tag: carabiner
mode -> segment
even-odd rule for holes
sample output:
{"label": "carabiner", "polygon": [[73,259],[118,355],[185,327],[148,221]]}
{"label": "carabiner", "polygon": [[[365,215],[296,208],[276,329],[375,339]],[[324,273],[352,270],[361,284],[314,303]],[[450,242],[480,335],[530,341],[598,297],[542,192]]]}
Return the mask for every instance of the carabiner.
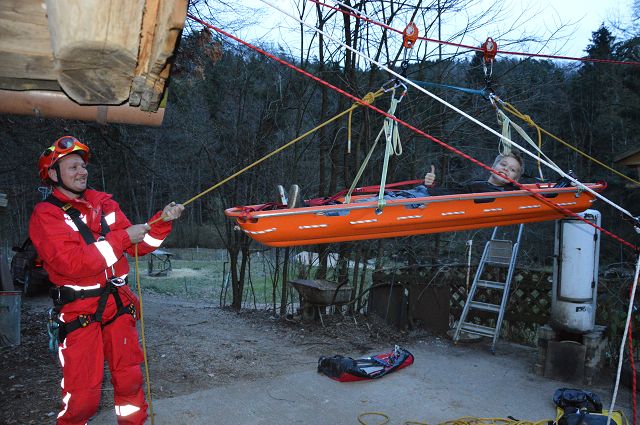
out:
{"label": "carabiner", "polygon": [[396,87],[394,88],[401,88],[403,89],[402,92],[398,98],[398,102],[400,102],[406,94],[407,94],[408,90],[407,86],[401,81],[397,81],[396,83]]}
{"label": "carabiner", "polygon": [[398,79],[394,77],[394,79],[389,80],[383,84],[382,83],[381,90],[386,93],[391,91],[395,89],[396,88],[398,83]]}

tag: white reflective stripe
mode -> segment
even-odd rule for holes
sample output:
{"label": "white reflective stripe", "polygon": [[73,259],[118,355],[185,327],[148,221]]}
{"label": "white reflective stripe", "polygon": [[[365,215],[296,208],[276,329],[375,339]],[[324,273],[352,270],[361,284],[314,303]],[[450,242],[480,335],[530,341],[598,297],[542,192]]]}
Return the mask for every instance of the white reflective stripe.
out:
{"label": "white reflective stripe", "polygon": [[62,285],[65,287],[70,288],[76,291],[82,290],[97,289],[101,287],[102,286],[98,283],[96,283],[96,284],[88,286],[70,285]]}
{"label": "white reflective stripe", "polygon": [[141,409],[137,406],[133,405],[126,405],[118,406],[120,405],[116,405],[114,406],[116,413],[117,416],[128,416],[134,413],[139,411]]}
{"label": "white reflective stripe", "polygon": [[[63,350],[67,348],[66,343],[66,337],[58,347],[58,355],[60,362],[61,367],[64,367],[65,363],[64,353]],[[64,378],[61,382],[61,385],[63,389],[64,387]]]}
{"label": "white reflective stripe", "polygon": [[[71,218],[68,214],[64,214],[65,223],[75,231],[79,231],[77,227]],[[80,217],[80,218],[85,224],[87,223],[86,216],[81,214]]]}
{"label": "white reflective stripe", "polygon": [[63,398],[64,407],[63,408],[58,414],[57,418],[59,418],[64,415],[67,411],[70,398],[71,398],[71,394],[67,392]]}
{"label": "white reflective stripe", "polygon": [[106,262],[107,267],[111,266],[117,262],[118,260],[110,244],[106,241],[101,241],[95,242],[95,245],[101,254],[104,258]]}
{"label": "white reflective stripe", "polygon": [[143,243],[144,242],[148,245],[154,247],[158,247],[162,244],[163,240],[154,238],[152,237],[148,234],[146,234],[143,239]]}
{"label": "white reflective stripe", "polygon": [[376,223],[378,220],[376,219],[368,219],[366,220],[350,221],[350,224],[354,225],[357,224]]}
{"label": "white reflective stripe", "polygon": [[414,219],[418,219],[424,217],[421,215],[410,215],[408,216],[403,216],[397,217],[397,220],[403,220]]}
{"label": "white reflective stripe", "polygon": [[328,227],[328,224],[317,224],[315,225],[308,225],[298,226],[300,230],[311,229],[320,228],[324,228]]}
{"label": "white reflective stripe", "polygon": [[264,234],[276,231],[278,229],[276,228],[272,228],[261,231],[253,231],[245,230],[244,229],[245,233],[252,234]]}
{"label": "white reflective stripe", "polygon": [[110,225],[114,224],[116,220],[116,217],[115,212],[111,212],[111,213],[105,215],[105,219],[107,224]]}

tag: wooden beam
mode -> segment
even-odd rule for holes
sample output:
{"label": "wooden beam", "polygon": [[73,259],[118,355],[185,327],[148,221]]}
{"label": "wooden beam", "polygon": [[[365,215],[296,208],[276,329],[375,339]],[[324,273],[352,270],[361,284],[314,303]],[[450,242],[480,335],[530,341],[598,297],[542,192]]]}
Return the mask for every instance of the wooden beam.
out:
{"label": "wooden beam", "polygon": [[0,89],[9,90],[17,90],[21,91],[26,90],[46,90],[61,91],[61,88],[56,80],[50,80],[28,79],[18,78],[0,77]]}
{"label": "wooden beam", "polygon": [[61,92],[31,90],[27,91],[18,91],[0,90],[0,114],[7,114],[30,115],[45,118],[53,118],[74,119],[90,121],[96,121],[100,123],[114,123],[135,124],[151,126],[161,126],[165,109],[160,107],[156,112],[145,112],[136,107],[132,107],[128,105],[109,106],[103,105],[80,105],[74,102]]}
{"label": "wooden beam", "polygon": [[104,104],[113,105],[122,103],[128,99],[138,55],[144,0],[46,0],[49,28],[53,48],[54,64],[59,83],[69,97],[81,104]]}
{"label": "wooden beam", "polygon": [[166,83],[170,73],[170,65],[169,60],[174,53],[175,49],[186,19],[188,0],[146,0],[145,13],[143,19],[141,34],[140,49],[129,101],[131,105],[137,106],[146,111],[153,111],[158,108],[162,99]]}
{"label": "wooden beam", "polygon": [[45,80],[56,80],[56,74],[54,68],[51,41],[46,14],[41,0],[1,0],[0,5],[0,63],[0,77]]}

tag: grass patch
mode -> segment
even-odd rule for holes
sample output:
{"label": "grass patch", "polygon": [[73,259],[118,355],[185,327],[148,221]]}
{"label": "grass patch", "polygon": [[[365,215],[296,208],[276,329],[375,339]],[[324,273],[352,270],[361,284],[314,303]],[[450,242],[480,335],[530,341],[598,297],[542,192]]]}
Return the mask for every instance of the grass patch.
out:
{"label": "grass patch", "polygon": [[[139,260],[141,284],[143,290],[165,295],[211,302],[215,304],[220,303],[221,295],[225,294],[224,305],[229,305],[232,300],[232,292],[228,256],[226,250],[196,248],[166,249],[172,254],[171,259],[172,270],[165,276],[149,276],[148,258],[142,256]],[[249,271],[245,277],[243,304],[246,308],[261,307],[273,304],[273,273],[274,261],[273,256],[274,250],[252,255]],[[297,278],[300,265],[291,263],[289,274],[291,280]],[[280,302],[282,282],[278,281],[276,292],[276,304]],[[290,287],[294,295],[294,301],[298,301],[297,292]],[[134,259],[130,259],[131,270],[135,270]],[[371,275],[367,274],[367,285],[371,284]],[[312,267],[311,276],[313,276],[316,268]],[[131,280],[135,277],[132,271]],[[154,266],[158,265],[154,259]],[[330,270],[330,279],[332,274]]]}

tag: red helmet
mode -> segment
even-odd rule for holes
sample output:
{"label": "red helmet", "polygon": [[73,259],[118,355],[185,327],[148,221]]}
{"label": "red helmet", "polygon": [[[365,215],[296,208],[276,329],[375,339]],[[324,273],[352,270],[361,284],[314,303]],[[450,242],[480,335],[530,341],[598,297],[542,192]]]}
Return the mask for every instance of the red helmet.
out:
{"label": "red helmet", "polygon": [[90,155],[90,151],[88,147],[73,136],[63,136],[57,140],[41,154],[38,162],[39,174],[40,178],[43,182],[47,182],[49,180],[48,173],[49,169],[54,166],[59,159],[71,153],[79,154],[85,162],[88,162]]}

